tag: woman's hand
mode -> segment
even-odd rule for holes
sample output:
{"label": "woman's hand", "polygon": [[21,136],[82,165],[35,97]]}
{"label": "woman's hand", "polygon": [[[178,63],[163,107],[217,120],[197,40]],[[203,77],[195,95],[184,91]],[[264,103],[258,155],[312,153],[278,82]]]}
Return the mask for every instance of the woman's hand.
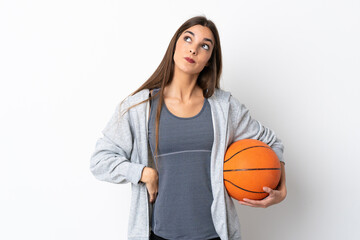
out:
{"label": "woman's hand", "polygon": [[261,200],[252,200],[244,198],[243,201],[239,201],[241,204],[249,206],[254,207],[266,208],[270,206],[278,203],[284,200],[286,196],[286,187],[284,187],[280,190],[274,190],[268,187],[263,187],[263,190],[269,194],[267,197]]}
{"label": "woman's hand", "polygon": [[158,192],[158,174],[157,170],[149,167],[145,167],[143,170],[142,174],[141,181],[145,183],[146,185],[147,190],[150,196],[150,203],[154,203],[156,199]]}
{"label": "woman's hand", "polygon": [[269,194],[267,197],[261,200],[252,200],[244,198],[243,201],[239,201],[241,204],[253,207],[257,207],[266,208],[272,205],[279,203],[284,200],[287,194],[286,183],[285,185],[286,180],[285,173],[285,167],[283,162],[281,162],[281,177],[278,186],[276,190],[274,190],[268,187],[263,187],[263,190]]}

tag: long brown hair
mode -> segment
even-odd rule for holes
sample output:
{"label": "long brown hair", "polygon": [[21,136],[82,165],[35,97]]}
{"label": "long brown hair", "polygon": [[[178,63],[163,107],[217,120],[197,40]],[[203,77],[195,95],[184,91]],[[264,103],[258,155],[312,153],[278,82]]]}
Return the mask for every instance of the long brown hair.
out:
{"label": "long brown hair", "polygon": [[196,83],[203,91],[203,96],[207,98],[211,97],[215,91],[215,88],[220,88],[220,76],[222,72],[222,61],[221,46],[218,31],[214,23],[204,16],[196,16],[189,19],[181,25],[175,33],[171,40],[164,56],[158,67],[148,80],[141,85],[137,90],[129,95],[130,97],[144,89],[148,89],[151,90],[155,88],[160,88],[160,90],[154,95],[145,100],[130,107],[127,110],[138,105],[154,98],[159,95],[159,103],[156,112],[156,125],[155,129],[156,135],[156,140],[155,155],[157,160],[159,137],[159,125],[160,115],[164,99],[163,95],[164,87],[171,83],[174,69],[174,64],[173,57],[177,41],[181,34],[187,29],[195,25],[201,25],[210,29],[215,39],[213,51],[206,67],[200,72]]}

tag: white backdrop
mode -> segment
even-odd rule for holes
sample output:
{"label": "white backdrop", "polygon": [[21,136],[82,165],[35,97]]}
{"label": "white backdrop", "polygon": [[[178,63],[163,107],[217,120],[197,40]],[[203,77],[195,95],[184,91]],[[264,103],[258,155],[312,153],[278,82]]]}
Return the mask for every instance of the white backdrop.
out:
{"label": "white backdrop", "polygon": [[98,138],[118,103],[126,96],[138,88],[153,72],[161,61],[172,35],[183,22],[196,15],[204,15],[215,22],[219,30],[223,53],[223,71],[221,87],[234,95],[249,108],[252,116],[275,131],[285,144],[286,175],[288,195],[284,202],[265,209],[253,208],[236,203],[244,240],[271,239],[299,240],[308,239],[360,239],[359,222],[359,191],[355,188],[360,181],[358,145],[360,133],[359,121],[360,83],[360,2],[355,0],[239,1],[135,1],[131,3],[119,1],[95,1],[1,0],[0,5],[0,56],[1,158],[0,239],[72,240],[85,239],[126,239],[130,199],[131,184],[119,185],[95,180],[89,169],[89,160]]}

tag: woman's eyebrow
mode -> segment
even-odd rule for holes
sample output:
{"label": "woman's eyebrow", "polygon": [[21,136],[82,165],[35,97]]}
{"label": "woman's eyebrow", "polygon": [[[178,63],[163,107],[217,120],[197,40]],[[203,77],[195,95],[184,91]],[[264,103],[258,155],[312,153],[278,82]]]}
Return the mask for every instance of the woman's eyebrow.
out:
{"label": "woman's eyebrow", "polygon": [[[212,42],[211,43],[213,46],[213,41],[212,40],[208,38],[204,38],[205,42],[206,41]],[[187,32],[194,36],[196,35],[192,32],[187,30],[188,31],[183,32],[186,33]]]}

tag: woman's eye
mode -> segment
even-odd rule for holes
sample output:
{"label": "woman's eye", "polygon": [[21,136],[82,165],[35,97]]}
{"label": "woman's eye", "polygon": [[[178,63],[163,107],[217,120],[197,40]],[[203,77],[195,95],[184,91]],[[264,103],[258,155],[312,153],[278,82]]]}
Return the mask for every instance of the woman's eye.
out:
{"label": "woman's eye", "polygon": [[[203,49],[208,50],[209,50],[209,45],[205,44],[203,44],[203,46],[207,46]],[[184,39],[186,42],[190,42],[186,40],[188,39],[192,39],[188,36],[185,36]]]}

